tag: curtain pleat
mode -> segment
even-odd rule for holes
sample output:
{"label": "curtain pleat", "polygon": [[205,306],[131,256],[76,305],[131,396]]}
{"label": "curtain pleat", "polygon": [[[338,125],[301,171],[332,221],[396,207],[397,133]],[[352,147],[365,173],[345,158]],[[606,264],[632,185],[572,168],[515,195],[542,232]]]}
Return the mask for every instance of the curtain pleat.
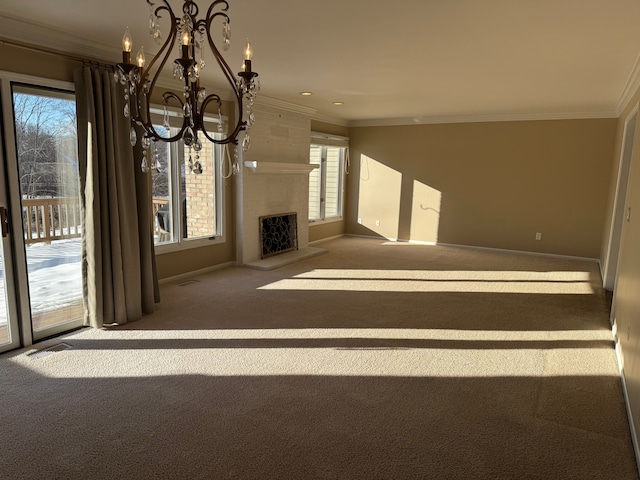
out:
{"label": "curtain pleat", "polygon": [[[85,66],[75,71],[76,97],[78,112],[78,131],[83,230],[83,281],[85,304],[85,324],[98,328],[111,324],[122,324],[139,319],[143,313],[151,313],[159,299],[159,290],[157,281],[151,215],[152,210],[149,177],[140,170],[129,141],[129,121],[123,116],[124,98],[120,85],[115,82],[112,73],[98,68]],[[136,158],[142,156],[139,150]]]}

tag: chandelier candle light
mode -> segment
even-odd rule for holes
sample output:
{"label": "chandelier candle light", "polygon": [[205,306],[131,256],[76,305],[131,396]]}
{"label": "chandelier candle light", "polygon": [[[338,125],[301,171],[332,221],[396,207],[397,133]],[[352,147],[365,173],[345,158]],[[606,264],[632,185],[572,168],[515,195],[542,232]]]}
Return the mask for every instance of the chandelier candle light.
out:
{"label": "chandelier candle light", "polygon": [[[248,41],[244,51],[244,60],[242,70],[236,78],[211,37],[211,27],[216,20],[222,24],[221,46],[226,51],[230,46],[230,19],[227,13],[230,4],[225,0],[215,0],[209,7],[204,18],[198,19],[199,8],[195,1],[184,0],[180,17],[175,15],[168,0],[161,0],[159,6],[150,1],[146,0],[150,10],[149,23],[149,33],[161,48],[147,64],[143,47],[140,47],[133,64],[131,58],[133,43],[128,27],[123,38],[123,62],[117,64],[115,77],[125,88],[124,116],[131,119],[130,138],[131,145],[135,146],[138,142],[135,124],[143,130],[143,145],[142,171],[161,169],[155,142],[173,142],[182,140],[189,149],[189,168],[194,173],[203,173],[198,154],[203,146],[198,132],[215,144],[232,144],[236,146],[233,172],[238,172],[238,134],[245,132],[242,144],[243,151],[248,150],[250,141],[249,130],[255,120],[253,106],[260,87],[257,73],[252,71],[251,64],[253,49]],[[205,47],[207,43],[219,67],[231,87],[237,108],[237,122],[225,138],[217,138],[205,128],[205,113],[210,105],[218,117],[218,132],[224,131],[221,113],[222,103],[220,96],[214,93],[207,94],[205,88],[200,86],[200,71],[205,68]],[[184,83],[182,96],[169,92],[163,92],[162,97],[164,109],[163,128],[169,130],[169,106],[178,107],[182,112],[182,124],[174,136],[163,136],[155,129],[151,120],[150,101],[157,81],[174,47],[179,42],[179,57],[173,61],[173,76]],[[170,28],[167,38],[163,43],[159,22],[163,15],[168,15]],[[152,168],[149,160],[152,144],[154,151]],[[192,160],[192,150],[196,159]],[[247,103],[243,109],[243,100]]]}

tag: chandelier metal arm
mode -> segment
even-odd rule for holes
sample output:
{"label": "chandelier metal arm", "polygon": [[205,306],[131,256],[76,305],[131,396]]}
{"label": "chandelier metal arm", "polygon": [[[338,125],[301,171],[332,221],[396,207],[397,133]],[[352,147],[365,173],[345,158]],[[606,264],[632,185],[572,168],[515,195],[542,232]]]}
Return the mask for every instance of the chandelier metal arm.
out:
{"label": "chandelier metal arm", "polygon": [[[168,36],[158,52],[147,66],[142,68],[135,65],[131,73],[132,79],[131,84],[138,94],[133,97],[138,100],[132,103],[136,110],[131,112],[132,120],[142,127],[147,136],[157,141],[161,141],[170,142],[180,140],[177,136],[168,139],[158,134],[153,126],[151,119],[149,97],[154,88],[160,73],[163,69],[170,56],[172,50],[176,42],[177,34],[177,30],[176,26],[178,21],[166,0],[162,0],[164,4],[156,8],[154,12],[157,18],[161,18],[160,11],[165,11],[169,14],[171,28]],[[182,102],[180,98],[175,95],[171,95],[180,103],[182,107]],[[159,60],[159,65],[153,74],[154,67]],[[151,7],[155,4],[148,0],[146,1]],[[144,100],[145,106],[141,104]],[[185,129],[183,125],[181,132]],[[167,94],[163,94],[164,99]]]}
{"label": "chandelier metal arm", "polygon": [[[243,94],[239,89],[234,76],[233,72],[224,58],[220,53],[211,36],[211,26],[213,21],[218,15],[222,15],[228,19],[227,15],[220,12],[211,14],[212,9],[216,3],[224,4],[228,9],[228,4],[226,0],[218,0],[212,4],[207,13],[205,28],[207,35],[207,40],[210,48],[214,54],[215,59],[226,78],[230,86],[235,97],[237,108],[237,120],[234,130],[228,134],[226,138],[221,140],[214,140],[207,135],[208,139],[218,144],[232,143],[237,146],[238,142],[237,136],[241,131],[246,129],[247,122],[242,120],[243,106]],[[204,103],[203,105],[203,113],[204,111]]]}
{"label": "chandelier metal arm", "polygon": [[[158,52],[153,57],[145,69],[144,67],[141,76],[142,79],[147,78],[150,74],[156,62],[161,59],[158,67],[152,77],[148,87],[149,94],[154,88],[160,73],[163,69],[175,45],[177,37],[177,26],[179,22],[166,0],[161,1],[165,4],[156,8],[154,13],[158,19],[162,18],[158,13],[164,10],[169,14],[171,28],[168,36]],[[148,0],[146,2],[151,6],[155,5]],[[165,54],[162,53],[166,50]]]}
{"label": "chandelier metal arm", "polygon": [[[223,5],[223,6],[218,13],[227,12],[229,8],[229,5],[227,0],[215,0],[209,7],[208,12],[207,10],[206,18],[209,18],[211,16],[211,12],[219,5]],[[229,19],[228,15],[225,14],[224,14],[227,19]]]}
{"label": "chandelier metal arm", "polygon": [[218,94],[209,94],[203,101],[201,110],[199,114],[198,119],[202,132],[208,140],[216,144],[224,144],[233,142],[233,138],[230,136],[228,136],[224,139],[216,139],[210,135],[206,127],[205,121],[204,117],[207,105],[214,100],[218,106],[219,111],[222,106],[222,102]]}

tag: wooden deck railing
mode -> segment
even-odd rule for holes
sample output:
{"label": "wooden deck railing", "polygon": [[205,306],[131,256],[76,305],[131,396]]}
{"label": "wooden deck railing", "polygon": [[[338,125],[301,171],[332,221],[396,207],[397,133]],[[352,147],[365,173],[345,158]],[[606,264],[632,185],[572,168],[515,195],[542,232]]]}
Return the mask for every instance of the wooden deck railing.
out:
{"label": "wooden deck railing", "polygon": [[[81,222],[79,198],[68,198],[59,197],[55,198],[22,199],[23,219],[26,245],[39,242],[48,243],[54,240],[73,238],[77,238],[81,236],[80,220]],[[159,227],[156,221],[156,216],[161,207],[168,203],[169,199],[165,197],[153,197],[152,202],[153,213],[152,218],[154,233],[160,235]]]}
{"label": "wooden deck railing", "polygon": [[54,240],[80,237],[80,207],[78,198],[67,198],[59,197],[54,198],[22,199],[23,219],[26,244],[42,242],[49,243]]}
{"label": "wooden deck railing", "polygon": [[154,219],[156,215],[160,208],[167,204],[169,202],[169,198],[165,197],[152,197],[153,215]]}
{"label": "wooden deck railing", "polygon": [[158,211],[169,202],[169,198],[165,197],[152,197],[152,219],[153,229],[156,240],[162,242],[167,240],[168,235],[166,231],[161,229],[157,218]]}

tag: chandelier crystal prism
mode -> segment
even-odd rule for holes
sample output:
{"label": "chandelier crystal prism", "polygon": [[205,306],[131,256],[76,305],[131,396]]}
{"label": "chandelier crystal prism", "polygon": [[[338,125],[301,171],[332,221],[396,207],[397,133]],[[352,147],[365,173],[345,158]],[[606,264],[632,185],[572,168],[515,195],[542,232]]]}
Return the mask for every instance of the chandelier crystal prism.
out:
{"label": "chandelier crystal prism", "polygon": [[[260,86],[258,74],[252,70],[253,49],[248,41],[243,52],[244,61],[241,73],[234,74],[217,47],[211,33],[213,25],[221,27],[220,44],[223,50],[229,50],[231,38],[230,18],[228,14],[229,4],[226,0],[214,0],[202,18],[198,18],[200,11],[196,1],[184,0],[181,15],[176,15],[168,0],[162,0],[157,4],[146,0],[149,7],[149,33],[161,49],[147,62],[144,47],[140,47],[133,63],[131,54],[133,43],[128,26],[122,39],[123,55],[122,63],[116,64],[115,79],[124,86],[124,116],[131,119],[130,142],[133,147],[138,143],[136,124],[143,131],[143,155],[141,167],[143,171],[160,168],[155,142],[174,142],[182,140],[189,151],[189,168],[194,173],[202,173],[202,167],[198,159],[202,146],[200,131],[204,137],[215,144],[232,144],[236,146],[233,170],[237,171],[238,146],[240,133],[245,131],[241,146],[245,152],[249,147],[250,141],[249,131],[255,120],[253,108]],[[218,115],[218,134],[224,131],[222,120],[222,99],[217,93],[207,93],[200,83],[200,73],[206,66],[206,45],[211,52],[230,87],[235,101],[237,115],[235,125],[229,127],[229,134],[224,139],[207,130],[204,115]],[[176,133],[163,136],[154,126],[151,116],[151,101],[157,81],[174,49],[178,48],[178,56],[173,63],[173,77],[182,82],[181,95],[168,91],[161,94],[164,111],[163,126],[168,132],[170,121],[170,109],[179,109],[182,121]],[[160,20],[168,17],[169,31],[164,40],[160,27]],[[195,152],[195,163],[190,157]],[[148,161],[152,155],[153,167]]]}

